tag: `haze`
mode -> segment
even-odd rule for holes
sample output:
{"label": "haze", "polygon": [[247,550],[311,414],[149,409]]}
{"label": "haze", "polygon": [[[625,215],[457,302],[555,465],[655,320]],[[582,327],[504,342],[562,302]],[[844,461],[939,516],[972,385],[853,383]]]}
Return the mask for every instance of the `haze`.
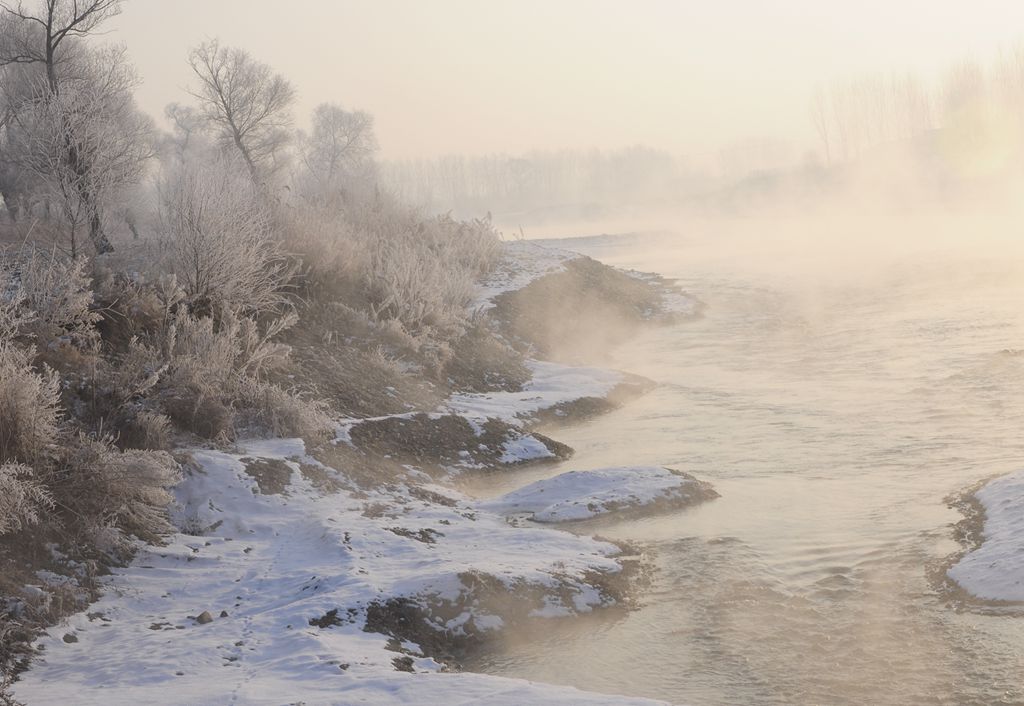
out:
{"label": "haze", "polygon": [[1014,46],[1024,26],[1024,5],[1006,0],[982,0],[972,3],[870,0],[854,4],[811,0],[692,2],[647,1],[475,2],[469,0],[352,2],[240,0],[142,0],[126,4],[106,38],[125,44],[144,82],[137,95],[143,109],[158,116],[168,102],[185,100],[184,88],[192,80],[185,59],[187,48],[215,35],[228,45],[243,47],[291,79],[299,90],[297,114],[303,122],[315,105],[326,101],[373,113],[384,159],[563,149],[614,149],[638,143],[679,154],[699,155],[751,137],[771,137],[811,149],[814,141],[806,107],[815,85],[867,72],[912,71],[927,77],[968,56],[987,61],[996,48]]}

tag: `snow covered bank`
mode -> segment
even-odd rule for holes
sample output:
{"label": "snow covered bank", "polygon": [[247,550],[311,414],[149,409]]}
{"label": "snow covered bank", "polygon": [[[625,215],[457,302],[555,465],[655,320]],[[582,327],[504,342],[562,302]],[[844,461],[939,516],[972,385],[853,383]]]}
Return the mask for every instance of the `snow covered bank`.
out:
{"label": "snow covered bank", "polygon": [[553,523],[583,520],[611,513],[615,514],[658,511],[679,508],[717,497],[717,493],[707,484],[684,473],[660,467],[621,467],[582,471],[571,471],[549,479],[540,480],[480,505],[484,509],[507,514],[529,513],[535,521]]}
{"label": "snow covered bank", "polygon": [[[638,704],[651,702],[471,674],[449,673],[443,664],[506,627],[526,621],[573,616],[624,601],[634,560],[610,543],[542,527],[518,527],[506,521],[507,508],[481,504],[433,480],[466,469],[492,468],[566,457],[572,450],[532,430],[538,422],[572,418],[644,389],[644,382],[612,370],[530,361],[531,380],[518,390],[455,393],[443,405],[366,418],[338,420],[334,442],[309,453],[300,440],[253,441],[233,450],[192,449],[185,481],[176,488],[175,522],[181,531],[162,546],[141,546],[134,562],[107,578],[102,600],[42,636],[42,651],[13,693],[27,703],[124,704],[444,703],[535,704]],[[545,503],[528,510],[549,522],[689,502],[709,489],[693,479],[660,469],[611,469],[550,480]],[[578,269],[575,254],[512,242],[502,267],[482,289],[480,304],[568,267],[601,283],[610,270],[597,262]]]}
{"label": "snow covered bank", "polygon": [[980,599],[1006,601],[1024,601],[1024,470],[990,481],[976,493],[975,497],[984,509],[983,543],[979,547],[969,552],[948,570],[948,575],[965,590]]}
{"label": "snow covered bank", "polygon": [[494,299],[503,293],[522,289],[539,278],[565,270],[565,263],[581,257],[577,252],[546,246],[530,241],[522,240],[503,243],[504,253],[497,266],[480,282],[473,308],[487,310],[494,306]]}
{"label": "snow covered bank", "polygon": [[500,418],[516,425],[532,418],[539,412],[582,398],[605,398],[626,379],[621,372],[593,367],[570,366],[544,361],[532,360],[527,363],[533,377],[519,392],[465,393],[453,395],[444,406],[449,410],[474,419]]}
{"label": "snow covered bank", "polygon": [[[344,476],[306,456],[300,441],[254,443],[236,453],[196,449],[187,479],[178,487],[176,521],[190,533],[173,535],[166,546],[144,548],[131,565],[109,577],[103,599],[42,637],[43,652],[15,688],[16,697],[29,703],[122,704],[447,703],[650,703],[478,675],[445,672],[413,642],[366,631],[367,615],[391,598],[407,597],[411,604],[430,604],[433,624],[421,626],[421,632],[466,637],[500,628],[510,614],[571,615],[614,602],[615,597],[595,586],[593,576],[621,572],[614,545],[562,532],[509,526],[500,516],[474,508],[466,498],[439,486],[398,487],[371,493],[346,489],[324,496],[309,479],[316,474],[329,474],[344,484]],[[256,462],[284,468],[284,492],[265,495],[247,468]],[[502,586],[502,600],[491,602],[479,586]]]}

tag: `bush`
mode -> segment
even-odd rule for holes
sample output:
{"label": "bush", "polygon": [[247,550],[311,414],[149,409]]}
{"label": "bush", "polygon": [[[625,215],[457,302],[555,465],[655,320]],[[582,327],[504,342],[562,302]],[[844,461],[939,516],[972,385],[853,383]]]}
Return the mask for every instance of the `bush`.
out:
{"label": "bush", "polygon": [[496,258],[500,241],[488,221],[459,222],[446,215],[419,221],[410,214],[388,215],[383,210],[363,223],[365,243],[369,253],[369,269],[363,276],[371,301],[372,312],[379,319],[394,318],[413,331],[428,326],[445,330],[453,329],[465,320],[479,277],[490,268]]}
{"label": "bush", "polygon": [[191,309],[205,315],[222,311],[256,313],[280,309],[288,303],[284,292],[294,272],[291,262],[282,251],[271,227],[272,220],[264,197],[253,184],[247,172],[237,164],[223,157],[207,163],[187,163],[165,176],[160,186],[159,217],[159,236],[152,245],[154,249],[153,265],[162,273],[173,273],[182,287]]}
{"label": "bush", "polygon": [[80,435],[69,440],[66,452],[59,467],[53,471],[48,479],[50,490],[59,505],[73,509],[83,528],[94,540],[101,539],[109,551],[124,548],[126,536],[134,536],[149,542],[158,541],[161,535],[173,531],[165,511],[172,498],[169,489],[180,480],[178,465],[168,453],[161,451],[129,450],[121,451],[108,439],[94,440]]}
{"label": "bush", "polygon": [[488,220],[458,221],[448,216],[423,218],[413,210],[378,194],[368,201],[347,203],[344,209],[328,209],[300,203],[293,208],[288,230],[290,247],[301,254],[310,265],[309,283],[321,291],[313,292],[314,297],[338,297],[346,304],[363,307],[378,321],[396,320],[411,333],[434,329],[444,336],[460,328],[466,318],[479,276],[491,268],[499,253],[500,239]]}
{"label": "bush", "polygon": [[[231,436],[237,421],[242,426],[256,426],[274,434],[320,436],[331,426],[322,404],[307,400],[265,381],[264,376],[284,365],[290,352],[289,347],[272,340],[296,323],[297,317],[291,314],[270,321],[262,332],[255,319],[224,314],[218,322],[210,317],[195,317],[181,309],[167,338],[168,373],[165,385],[168,411],[175,420],[197,433],[210,438]],[[239,407],[245,411],[237,420],[234,410]]]}
{"label": "bush", "polygon": [[60,380],[52,370],[45,369],[43,373],[34,372],[31,365],[31,349],[21,349],[12,342],[0,339],[0,463],[20,463],[33,464],[47,457],[52,451],[58,432],[58,406],[60,390]]}
{"label": "bush", "polygon": [[0,535],[19,531],[38,522],[40,509],[53,508],[53,500],[44,486],[33,478],[33,471],[29,466],[15,463],[0,464]]}
{"label": "bush", "polygon": [[240,382],[238,390],[238,400],[243,411],[241,420],[277,436],[294,436],[308,438],[322,437],[333,425],[326,411],[326,405],[320,401],[304,397],[293,391],[286,390],[276,385],[244,377]]}
{"label": "bush", "polygon": [[149,450],[167,450],[171,447],[172,429],[172,422],[167,416],[152,411],[143,409],[134,414],[125,424],[121,432],[119,440],[121,447]]}
{"label": "bush", "polygon": [[35,316],[23,332],[32,336],[44,347],[59,339],[76,346],[83,346],[93,342],[96,335],[94,325],[101,317],[92,309],[93,295],[91,282],[84,259],[71,260],[44,253],[33,249],[8,262],[8,279],[22,292],[24,304]]}

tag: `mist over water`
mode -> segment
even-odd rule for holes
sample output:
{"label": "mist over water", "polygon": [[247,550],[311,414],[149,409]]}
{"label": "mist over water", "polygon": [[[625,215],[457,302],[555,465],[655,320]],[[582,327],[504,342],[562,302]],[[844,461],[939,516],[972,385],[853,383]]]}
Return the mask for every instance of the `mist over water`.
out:
{"label": "mist over water", "polygon": [[1014,608],[964,603],[936,578],[959,547],[952,528],[962,517],[946,499],[979,481],[1017,469],[1024,458],[1024,309],[1024,265],[1013,220],[981,207],[968,213],[939,208],[912,216],[848,209],[842,217],[813,219],[790,216],[680,223],[660,234],[587,237],[553,242],[613,264],[672,276],[709,306],[701,320],[651,331],[613,352],[612,365],[657,380],[655,391],[606,416],[557,432],[578,454],[568,462],[491,481],[480,493],[498,493],[565,470],[625,464],[660,464],[686,471],[712,482],[723,497],[690,510],[638,520],[587,526],[584,531],[641,543],[655,570],[638,611],[551,624],[515,635],[471,667],[487,672],[697,704],[934,704],[1024,703],[1024,625]]}

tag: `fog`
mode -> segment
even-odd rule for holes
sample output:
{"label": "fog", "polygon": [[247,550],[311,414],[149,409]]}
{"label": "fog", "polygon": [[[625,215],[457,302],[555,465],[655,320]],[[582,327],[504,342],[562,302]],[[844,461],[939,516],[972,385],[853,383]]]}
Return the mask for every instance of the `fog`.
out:
{"label": "fog", "polygon": [[[134,702],[250,703],[266,699],[382,703],[618,703],[619,695],[698,704],[1024,704],[1020,618],[1024,601],[1024,434],[1024,3],[782,0],[497,1],[0,0],[0,564],[12,577],[0,582],[0,704],[88,691],[99,702],[123,685]],[[501,501],[533,481],[549,481],[564,497],[569,531],[544,525],[541,511]],[[3,670],[21,669],[39,635],[46,650],[18,683]],[[571,472],[615,470],[596,491]],[[979,488],[1000,475],[1002,501],[987,506]],[[112,578],[85,584],[85,563]]]}
{"label": "fog", "polygon": [[712,3],[645,0],[636,3],[578,0],[560,2],[480,3],[469,0],[352,2],[241,0],[142,0],[127,4],[111,24],[106,39],[125,44],[143,80],[138,99],[148,113],[160,116],[165,104],[178,99],[191,77],[185,59],[186,49],[211,36],[247,50],[294,81],[298,89],[298,115],[307,115],[317,103],[334,102],[375,115],[384,157],[394,159],[566,149],[615,149],[639,143],[677,155],[711,154],[732,143],[763,136],[809,146],[812,134],[806,102],[816,84],[875,71],[914,71],[929,76],[964,56],[988,57],[999,46],[1012,46],[1024,25],[1024,8],[1011,0],[983,0],[973,3],[868,0],[853,7],[839,2],[730,0]]}

